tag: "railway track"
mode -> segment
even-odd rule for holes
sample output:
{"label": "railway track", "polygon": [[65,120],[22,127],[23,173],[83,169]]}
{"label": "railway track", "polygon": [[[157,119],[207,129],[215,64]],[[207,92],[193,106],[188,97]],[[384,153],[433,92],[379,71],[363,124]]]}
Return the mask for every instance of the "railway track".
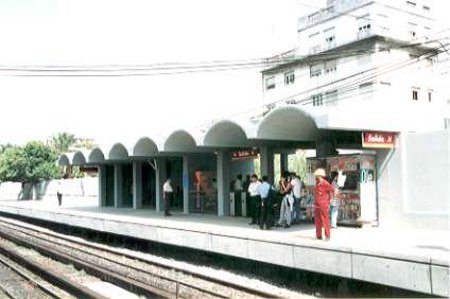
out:
{"label": "railway track", "polygon": [[81,297],[84,298],[104,298],[102,295],[92,291],[79,284],[68,279],[61,273],[54,270],[48,269],[39,264],[24,258],[19,254],[13,250],[2,247],[0,257],[0,298],[38,298],[42,299],[51,298],[64,298],[64,299]]}
{"label": "railway track", "polygon": [[116,249],[68,237],[51,231],[43,230],[31,225],[0,217],[0,237],[25,247],[32,248],[42,254],[65,263],[69,263],[80,269],[103,280],[119,286],[139,295],[148,297],[175,298],[273,298],[280,297],[276,294],[265,292],[250,286],[223,280],[199,273],[153,261],[122,252]]}

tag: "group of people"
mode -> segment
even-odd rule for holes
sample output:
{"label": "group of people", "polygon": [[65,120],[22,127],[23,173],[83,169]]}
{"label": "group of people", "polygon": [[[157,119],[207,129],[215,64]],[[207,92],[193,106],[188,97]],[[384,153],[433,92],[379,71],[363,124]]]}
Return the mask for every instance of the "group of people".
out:
{"label": "group of people", "polygon": [[249,197],[249,216],[252,218],[250,224],[258,224],[261,229],[269,229],[273,226],[281,226],[286,228],[294,224],[300,223],[301,217],[301,202],[302,196],[305,191],[304,185],[299,176],[294,173],[287,172],[282,174],[279,184],[276,188],[268,182],[267,177],[263,176],[262,180],[258,179],[257,175],[253,174],[250,179],[250,183],[247,189]]}
{"label": "group of people", "polygon": [[[276,188],[272,184],[268,182],[268,177],[264,176],[260,180],[256,174],[251,175],[247,183],[242,183],[242,176],[239,175],[233,185],[236,193],[245,190],[248,194],[248,213],[251,218],[250,224],[257,224],[260,228],[269,230],[274,226],[288,228],[293,224],[299,224],[302,217],[301,212],[301,204],[303,196],[307,191],[304,184],[299,176],[295,173],[284,172]],[[337,216],[339,207],[338,172],[331,172],[328,182],[324,168],[317,168],[314,174],[316,182],[314,190],[314,218],[316,229],[316,235],[317,239],[322,239],[322,228],[325,232],[325,240],[330,240],[330,227],[337,227]],[[165,216],[171,216],[170,210],[170,205],[173,195],[173,191],[170,178],[168,178],[163,185],[163,195],[165,203],[165,207],[164,212]]]}
{"label": "group of people", "polygon": [[[261,229],[269,229],[273,226],[288,228],[293,224],[299,224],[302,217],[301,212],[301,204],[303,196],[307,193],[305,186],[300,177],[294,173],[284,172],[276,188],[268,182],[267,176],[263,176],[260,181],[255,173],[251,176],[247,191],[249,196],[249,216],[252,218],[250,224],[258,224]],[[338,177],[338,172],[331,172],[330,177],[327,178],[324,168],[318,168],[314,174],[316,182],[314,190],[314,218],[316,229],[316,235],[317,239],[323,239],[322,232],[324,228],[325,234],[325,240],[330,240],[330,227],[337,228],[337,219],[339,206]]]}

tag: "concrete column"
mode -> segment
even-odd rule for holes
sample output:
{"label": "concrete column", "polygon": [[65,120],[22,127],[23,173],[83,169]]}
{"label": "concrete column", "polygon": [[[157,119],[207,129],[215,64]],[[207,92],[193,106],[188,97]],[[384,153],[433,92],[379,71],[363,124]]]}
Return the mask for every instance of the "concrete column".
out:
{"label": "concrete column", "polygon": [[142,182],[142,163],[140,162],[134,161],[133,164],[133,209],[141,209],[142,207],[142,189],[143,191]]}
{"label": "concrete column", "polygon": [[288,154],[284,153],[281,153],[280,156],[280,167],[281,173],[286,172],[284,171],[288,171]]}
{"label": "concrete column", "polygon": [[103,207],[106,206],[106,166],[102,165],[98,167],[98,203],[99,207]]}
{"label": "concrete column", "polygon": [[183,155],[182,175],[183,199],[183,213],[188,215],[189,211],[189,159],[188,155]]}
{"label": "concrete column", "polygon": [[268,147],[261,147],[260,150],[260,159],[261,171],[261,175],[267,175],[268,177],[268,181],[272,183],[273,183],[274,177],[274,166],[273,149],[272,149]]}
{"label": "concrete column", "polygon": [[122,169],[122,165],[116,164],[114,166],[114,207],[118,208],[122,206],[123,184]]}
{"label": "concrete column", "polygon": [[220,151],[217,155],[217,189],[218,195],[217,193],[218,216],[229,216],[230,212],[230,192],[229,188],[230,184],[231,162],[231,153],[228,151]]}
{"label": "concrete column", "polygon": [[164,157],[158,157],[156,160],[156,166],[157,166],[155,179],[156,189],[155,187],[156,193],[155,191],[156,197],[156,212],[160,212],[164,210],[163,195],[163,185],[166,179],[166,167],[165,162],[166,162]]}

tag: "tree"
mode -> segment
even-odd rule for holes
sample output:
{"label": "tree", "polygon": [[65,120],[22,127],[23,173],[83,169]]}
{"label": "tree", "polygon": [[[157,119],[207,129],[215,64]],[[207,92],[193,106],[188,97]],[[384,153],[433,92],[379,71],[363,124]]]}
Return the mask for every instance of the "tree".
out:
{"label": "tree", "polygon": [[76,140],[75,136],[76,135],[65,132],[61,132],[63,133],[57,133],[56,135],[52,136],[51,143],[53,148],[59,153],[67,152],[72,145],[75,144]]}
{"label": "tree", "polygon": [[26,176],[27,162],[24,153],[23,148],[16,146],[12,146],[3,150],[0,156],[0,181],[24,182],[26,180]]}
{"label": "tree", "polygon": [[60,176],[56,162],[57,158],[57,154],[54,149],[40,142],[33,141],[28,143],[23,147],[14,146],[6,148],[0,156],[0,181],[8,181],[26,183],[31,183],[33,187],[34,195],[33,197],[36,198],[36,188],[38,183],[42,180],[46,180],[56,178]]}

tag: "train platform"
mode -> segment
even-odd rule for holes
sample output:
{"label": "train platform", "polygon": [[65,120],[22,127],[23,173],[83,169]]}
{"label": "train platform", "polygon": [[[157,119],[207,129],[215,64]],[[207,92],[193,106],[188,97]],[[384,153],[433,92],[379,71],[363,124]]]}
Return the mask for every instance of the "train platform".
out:
{"label": "train platform", "polygon": [[330,241],[315,240],[315,227],[310,223],[304,223],[285,229],[260,230],[257,226],[248,224],[249,219],[242,217],[220,217],[204,214],[185,214],[174,212],[172,217],[165,217],[160,213],[150,210],[135,210],[128,208],[99,208],[95,198],[65,198],[62,207],[57,206],[56,199],[48,198],[43,200],[33,201],[0,200],[0,212],[24,216],[137,238],[268,263],[309,271],[333,275],[396,287],[428,294],[449,297],[450,238],[448,229],[438,230],[413,230],[394,228],[369,227],[361,228],[340,227],[332,229]]}

